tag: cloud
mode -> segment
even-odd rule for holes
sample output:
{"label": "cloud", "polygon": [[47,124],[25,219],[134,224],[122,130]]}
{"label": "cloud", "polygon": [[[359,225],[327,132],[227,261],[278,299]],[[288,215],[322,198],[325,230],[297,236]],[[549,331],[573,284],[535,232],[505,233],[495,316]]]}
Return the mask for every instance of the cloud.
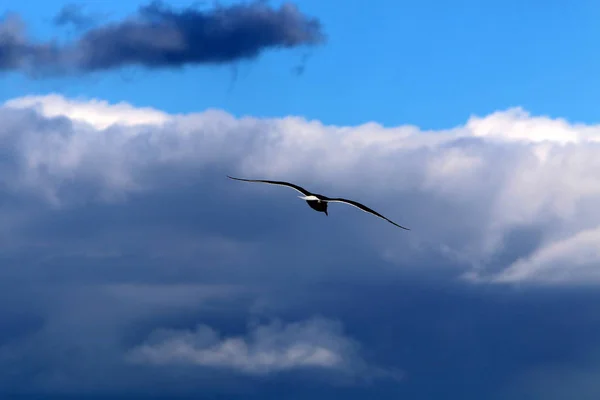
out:
{"label": "cloud", "polygon": [[[212,203],[212,196],[243,196],[277,202],[277,208],[305,212],[302,206],[278,202],[290,198],[285,189],[226,182],[224,175],[291,180],[318,192],[355,198],[414,231],[400,236],[383,222],[341,206],[332,210],[329,226],[364,226],[364,233],[346,233],[357,235],[389,262],[409,266],[426,257],[441,257],[461,267],[464,276],[478,282],[538,280],[551,268],[554,282],[597,282],[592,249],[600,217],[595,205],[600,197],[599,126],[576,124],[544,117],[532,117],[520,108],[481,117],[471,117],[465,124],[443,131],[424,132],[413,126],[386,128],[374,123],[353,127],[328,126],[299,118],[262,119],[247,117],[238,119],[218,109],[178,116],[125,104],[111,105],[98,100],[68,99],[53,95],[10,99],[0,111],[3,117],[2,145],[10,155],[0,179],[11,194],[26,194],[65,210],[90,201],[99,206],[107,201],[125,206],[135,199],[163,190],[189,195],[200,178],[206,190],[195,199],[208,209],[227,207],[227,214],[243,219],[244,205],[232,197]],[[521,238],[532,245],[506,247],[517,232],[528,232]],[[282,211],[262,209],[261,214],[271,216]],[[234,234],[232,229],[221,227],[223,236]],[[84,184],[86,190],[72,188]]]}
{"label": "cloud", "polygon": [[[95,26],[85,31],[75,40],[66,44],[60,44],[56,41],[36,42],[28,37],[25,24],[16,14],[7,14],[0,22],[0,70],[23,72],[35,77],[60,76],[118,69],[129,66],[140,66],[148,68],[177,68],[189,65],[227,64],[239,60],[256,58],[263,52],[270,49],[317,45],[324,42],[325,38],[319,19],[304,16],[293,3],[285,3],[276,9],[260,1],[216,7],[210,10],[199,10],[192,7],[177,11],[159,2],[153,2],[141,7],[137,14],[123,20]],[[58,17],[59,22],[80,22],[79,13],[73,8],[66,8]]]}
{"label": "cloud", "polygon": [[66,394],[93,392],[99,394],[138,385],[136,374],[127,369],[122,360],[128,345],[128,340],[137,341],[137,337],[146,335],[145,327],[149,324],[152,331],[157,325],[169,323],[169,318],[177,317],[178,313],[200,314],[210,319],[214,304],[224,303],[235,304],[237,298],[244,298],[244,288],[214,285],[151,285],[103,284],[96,281],[74,284],[67,279],[40,281],[39,277],[22,282],[19,290],[13,291],[7,283],[3,284],[2,296],[3,300],[11,300],[13,308],[3,307],[1,313],[13,330],[19,329],[18,333],[11,335],[9,330],[4,341],[0,342],[0,368],[3,372],[3,377],[0,381],[0,393],[17,393],[36,394],[43,393]]}
{"label": "cloud", "polygon": [[248,338],[238,337],[220,338],[217,332],[202,324],[192,331],[161,330],[154,332],[146,342],[132,350],[128,357],[130,361],[158,365],[182,364],[220,368],[230,368],[244,373],[261,375],[296,369],[311,368],[330,370],[342,370],[350,367],[353,360],[356,344],[342,335],[339,324],[323,319],[313,319],[305,321],[290,323],[285,325],[278,321],[265,326],[255,326],[248,334]]}
{"label": "cloud", "polygon": [[136,108],[126,103],[114,104],[97,100],[85,101],[69,100],[57,95],[49,95],[44,97],[31,96],[22,97],[6,101],[4,105],[9,108],[22,109],[33,108],[47,117],[67,116],[71,121],[89,124],[100,130],[105,129],[112,125],[124,125],[128,126],[141,125],[155,125],[169,121],[170,115],[150,108]]}
{"label": "cloud", "polygon": [[[543,399],[545,377],[571,376],[572,387],[588,383],[600,364],[587,356],[599,348],[597,252],[599,187],[598,162],[600,127],[569,122],[513,109],[469,118],[462,125],[429,132],[414,126],[383,127],[376,123],[353,126],[335,126],[291,116],[280,118],[238,118],[217,109],[183,115],[92,99],[48,95],[12,99],[0,107],[0,316],[5,326],[0,335],[0,393],[113,397],[124,394],[175,397],[280,398],[282,393],[292,393],[299,398],[442,398],[450,393],[459,398],[517,398],[528,392]],[[406,232],[348,206],[331,207],[329,218],[314,212],[287,189],[229,181],[224,175],[292,180],[317,192],[357,199],[414,230]],[[598,392],[590,383],[589,394]]]}
{"label": "cloud", "polygon": [[600,263],[600,228],[596,228],[579,232],[570,237],[552,242],[543,247],[528,257],[516,261],[494,279],[498,282],[516,282],[524,280],[530,280],[546,282],[568,282],[574,279],[582,283],[586,281],[579,278],[584,276],[596,283],[599,279],[600,270],[598,267]]}
{"label": "cloud", "polygon": [[58,26],[73,25],[76,29],[81,30],[86,28],[91,27],[95,20],[93,16],[84,13],[82,6],[77,4],[69,4],[65,5],[53,19],[54,24]]}

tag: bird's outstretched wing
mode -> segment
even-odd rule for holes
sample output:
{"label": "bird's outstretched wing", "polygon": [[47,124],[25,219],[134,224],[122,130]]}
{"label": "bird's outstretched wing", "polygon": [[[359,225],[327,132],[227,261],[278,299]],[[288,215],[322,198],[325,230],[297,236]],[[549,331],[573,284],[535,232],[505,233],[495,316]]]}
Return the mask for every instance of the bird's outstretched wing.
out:
{"label": "bird's outstretched wing", "polygon": [[341,198],[330,198],[325,201],[330,202],[336,202],[345,203],[351,205],[360,209],[365,212],[372,214],[389,222],[396,226],[406,230],[411,230],[392,221],[375,211],[364,205],[354,201]]}
{"label": "bird's outstretched wing", "polygon": [[305,196],[309,196],[313,194],[309,192],[303,188],[299,186],[286,182],[281,181],[261,180],[256,180],[237,178],[227,175],[228,178],[241,181],[250,182],[254,182],[270,184],[290,187],[301,193]]}

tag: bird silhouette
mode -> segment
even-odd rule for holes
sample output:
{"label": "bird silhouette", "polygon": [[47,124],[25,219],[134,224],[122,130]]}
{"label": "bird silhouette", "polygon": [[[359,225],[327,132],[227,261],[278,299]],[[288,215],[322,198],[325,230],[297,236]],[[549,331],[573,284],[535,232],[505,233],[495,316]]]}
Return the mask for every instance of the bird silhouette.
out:
{"label": "bird silhouette", "polygon": [[269,184],[273,185],[286,186],[294,189],[304,195],[298,197],[306,201],[309,206],[315,211],[322,212],[328,215],[328,203],[344,203],[355,207],[367,213],[369,213],[385,220],[396,226],[405,230],[411,230],[408,228],[400,225],[394,222],[368,207],[355,201],[341,198],[331,198],[320,194],[312,193],[305,189],[297,185],[288,182],[280,181],[267,180],[249,179],[237,178],[226,175],[230,179],[247,182],[252,182]]}

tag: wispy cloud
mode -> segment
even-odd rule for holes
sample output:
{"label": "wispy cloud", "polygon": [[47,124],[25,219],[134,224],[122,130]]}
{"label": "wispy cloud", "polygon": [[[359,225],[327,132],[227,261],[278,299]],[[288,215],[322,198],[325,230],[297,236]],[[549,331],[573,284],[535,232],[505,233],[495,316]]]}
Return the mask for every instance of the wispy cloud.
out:
{"label": "wispy cloud", "polygon": [[[0,22],[0,71],[19,71],[38,77],[77,74],[116,69],[129,66],[140,66],[148,68],[179,68],[187,65],[220,64],[232,63],[238,60],[255,58],[265,51],[271,49],[318,45],[326,41],[319,19],[306,16],[292,3],[285,3],[278,8],[273,8],[261,1],[254,2],[215,7],[209,10],[190,8],[175,10],[159,2],[153,2],[141,7],[137,14],[120,21],[96,25],[84,32],[72,42],[63,45],[53,41],[37,42],[28,37],[25,23],[15,14],[7,14]],[[57,16],[57,22],[63,23],[84,22],[78,8],[70,7]]]}
{"label": "wispy cloud", "polygon": [[600,282],[600,227],[581,231],[564,239],[552,241],[529,256],[519,259],[491,280],[497,282],[515,282],[529,280],[551,283],[568,281],[579,276],[585,276],[592,282]]}
{"label": "wispy cloud", "polygon": [[88,14],[84,12],[83,7],[79,4],[72,3],[64,6],[53,19],[54,24],[58,26],[64,26],[71,25],[75,27],[76,29],[81,30],[88,28],[92,26],[95,20],[93,16]]}
{"label": "wispy cloud", "polygon": [[246,337],[220,337],[217,331],[203,324],[191,331],[159,330],[151,335],[146,342],[130,351],[127,358],[131,362],[158,365],[190,365],[238,370],[243,373],[262,375],[297,369],[350,370],[356,360],[356,343],[343,335],[339,324],[325,319],[316,318],[310,320],[285,324],[278,321],[268,325],[254,326]]}

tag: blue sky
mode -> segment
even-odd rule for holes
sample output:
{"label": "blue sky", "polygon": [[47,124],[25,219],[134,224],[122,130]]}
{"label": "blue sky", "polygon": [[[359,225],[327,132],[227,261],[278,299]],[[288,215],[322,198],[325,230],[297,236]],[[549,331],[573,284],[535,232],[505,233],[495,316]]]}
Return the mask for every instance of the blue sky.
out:
{"label": "blue sky", "polygon": [[[595,49],[600,34],[598,2],[529,1],[475,2],[328,1],[306,0],[286,9],[281,2],[235,8],[235,1],[222,1],[221,14],[206,4],[203,15],[190,11],[184,1],[165,3],[176,8],[147,7],[150,20],[125,20],[147,3],[132,1],[88,2],[82,11],[99,16],[82,32],[52,25],[52,19],[66,4],[55,0],[10,3],[15,16],[0,23],[0,396],[124,398],[354,399],[441,398],[508,400],[600,399],[600,321],[597,317],[600,253],[600,124],[597,117],[600,60]],[[328,215],[313,211],[290,189],[228,180],[225,175],[291,181],[311,191],[358,200],[411,230],[407,231],[341,203],[330,203]],[[118,68],[130,62],[152,67]],[[19,20],[31,36],[22,37]]]}
{"label": "blue sky", "polygon": [[[23,92],[51,90],[73,95],[98,96],[113,101],[125,100],[141,106],[153,106],[173,112],[186,112],[213,107],[221,108],[238,115],[274,116],[299,115],[335,124],[356,124],[375,120],[386,125],[414,124],[427,128],[441,128],[459,124],[471,114],[483,115],[498,109],[521,106],[533,112],[584,122],[597,122],[594,104],[599,102],[600,80],[596,72],[600,67],[600,59],[593,50],[600,30],[596,22],[600,9],[596,2],[585,0],[574,2],[567,9],[562,2],[522,2],[514,0],[493,3],[471,0],[449,3],[434,1],[372,1],[367,8],[362,1],[353,0],[342,3],[305,0],[298,5],[302,11],[322,20],[328,39],[326,44],[315,48],[266,53],[258,59],[239,63],[237,81],[232,85],[233,67],[188,67],[184,72],[176,71],[111,73],[84,79],[64,79],[41,82],[32,82],[12,76],[3,80],[2,98],[7,99]],[[61,34],[48,20],[63,6],[63,2],[51,0],[46,2],[35,1],[11,4],[11,9],[21,14],[36,35],[42,38]],[[115,19],[133,12],[141,2],[134,1],[87,2],[85,10]],[[304,54],[309,54],[304,75],[299,77],[289,72],[301,62]],[[176,7],[188,6],[186,2],[170,2]],[[126,83],[122,75],[135,79]]]}

